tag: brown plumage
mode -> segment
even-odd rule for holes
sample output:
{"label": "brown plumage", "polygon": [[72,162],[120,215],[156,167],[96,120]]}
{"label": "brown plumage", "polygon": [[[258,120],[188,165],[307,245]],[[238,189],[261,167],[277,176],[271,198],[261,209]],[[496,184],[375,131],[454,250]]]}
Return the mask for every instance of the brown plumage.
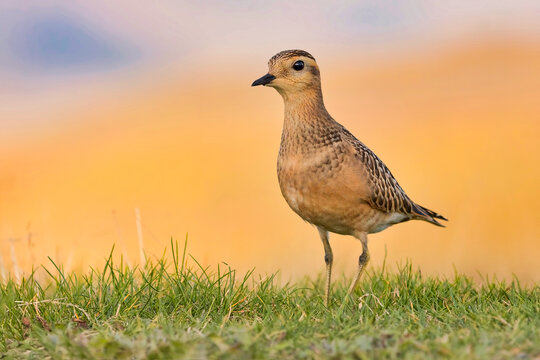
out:
{"label": "brown plumage", "polygon": [[414,219],[423,220],[442,227],[436,219],[447,220],[442,216],[417,204],[409,198],[385,165],[373,152],[330,116],[323,103],[319,69],[312,55],[302,50],[287,50],[277,54],[269,60],[269,73],[255,81],[251,86],[262,85],[273,87],[283,96],[285,107],[283,131],[277,165],[278,179],[282,194],[289,205],[300,217],[317,227],[324,245],[327,274],[326,302],[328,304],[333,256],[328,240],[328,232],[355,236],[362,242],[363,252],[359,260],[359,269],[349,291],[353,291],[369,259],[367,234],[379,232],[394,224]]}

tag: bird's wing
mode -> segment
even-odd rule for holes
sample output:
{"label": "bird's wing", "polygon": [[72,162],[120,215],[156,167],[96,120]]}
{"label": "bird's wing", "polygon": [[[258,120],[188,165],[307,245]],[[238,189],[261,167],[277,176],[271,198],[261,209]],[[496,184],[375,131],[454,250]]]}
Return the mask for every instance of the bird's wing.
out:
{"label": "bird's wing", "polygon": [[444,217],[413,202],[406,194],[385,164],[366,146],[356,138],[343,127],[344,138],[351,146],[351,151],[356,158],[359,165],[358,168],[365,180],[368,189],[364,193],[366,198],[364,200],[373,208],[388,213],[398,213],[403,214],[411,218],[422,219],[437,225],[443,226],[437,222],[435,218],[446,220]]}

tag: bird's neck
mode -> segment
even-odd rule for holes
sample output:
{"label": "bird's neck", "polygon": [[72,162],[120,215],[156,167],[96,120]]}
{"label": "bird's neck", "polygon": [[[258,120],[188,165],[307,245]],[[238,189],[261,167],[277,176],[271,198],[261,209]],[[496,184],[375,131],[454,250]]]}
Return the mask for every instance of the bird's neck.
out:
{"label": "bird's neck", "polygon": [[333,120],[326,109],[323,101],[323,97],[320,88],[315,88],[292,94],[282,94],[284,101],[284,130],[298,130],[303,128],[307,129],[313,126],[319,126],[323,123],[328,122]]}
{"label": "bird's neck", "polygon": [[280,158],[301,153],[305,154],[317,149],[323,138],[327,137],[328,134],[334,132],[339,128],[339,124],[328,114],[323,102],[321,90],[312,94],[303,92],[297,96],[284,97],[285,105],[285,114],[280,149]]}

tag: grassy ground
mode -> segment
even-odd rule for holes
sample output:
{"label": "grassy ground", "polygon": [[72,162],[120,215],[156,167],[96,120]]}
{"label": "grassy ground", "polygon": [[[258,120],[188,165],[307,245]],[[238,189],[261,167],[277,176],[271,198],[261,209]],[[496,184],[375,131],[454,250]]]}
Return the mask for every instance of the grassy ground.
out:
{"label": "grassy ground", "polygon": [[[327,359],[415,358],[514,359],[540,358],[540,290],[538,286],[521,287],[517,281],[511,283],[487,282],[480,287],[466,277],[457,275],[451,280],[426,278],[406,265],[398,274],[389,274],[381,270],[368,273],[354,297],[339,309],[347,290],[345,282],[337,280],[333,287],[333,302],[328,310],[323,303],[323,283],[321,278],[278,287],[274,278],[255,278],[251,274],[241,277],[229,268],[218,267],[213,271],[200,267],[194,259],[184,262],[185,256],[174,246],[174,261],[170,265],[163,261],[147,264],[143,270],[129,269],[121,264],[114,265],[111,257],[103,269],[96,269],[85,275],[66,274],[52,264],[49,269],[51,280],[48,286],[37,283],[31,276],[18,284],[10,281],[0,287],[0,358],[69,359],[204,359],[209,358],[232,359]],[[187,262],[194,266],[182,266]]]}

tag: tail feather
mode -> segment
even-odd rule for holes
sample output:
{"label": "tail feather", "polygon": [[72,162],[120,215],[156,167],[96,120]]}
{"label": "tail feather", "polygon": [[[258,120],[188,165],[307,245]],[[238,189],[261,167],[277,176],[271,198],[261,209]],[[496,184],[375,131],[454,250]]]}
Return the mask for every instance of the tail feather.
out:
{"label": "tail feather", "polygon": [[435,219],[438,219],[448,221],[448,219],[441,215],[433,211],[421,206],[417,204],[414,204],[413,212],[417,215],[419,219],[424,220],[433,224],[442,227],[446,227]]}

